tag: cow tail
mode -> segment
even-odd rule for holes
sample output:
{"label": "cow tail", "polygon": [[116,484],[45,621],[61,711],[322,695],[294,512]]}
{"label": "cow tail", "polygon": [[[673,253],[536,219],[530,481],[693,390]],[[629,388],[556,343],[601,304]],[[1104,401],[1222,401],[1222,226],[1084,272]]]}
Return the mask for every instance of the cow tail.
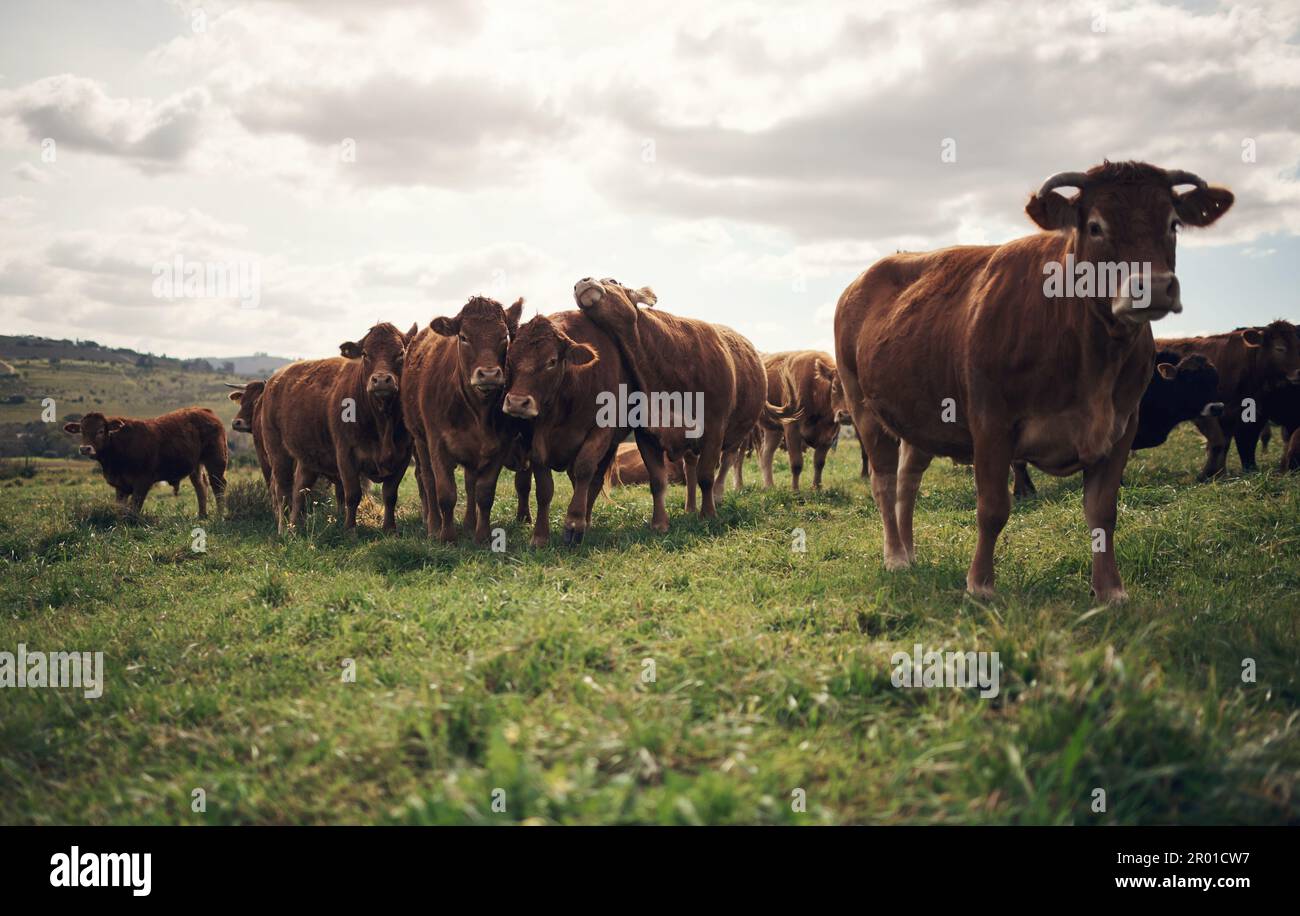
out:
{"label": "cow tail", "polygon": [[765,401],[763,409],[765,421],[773,425],[787,424],[798,421],[803,416],[803,411],[796,408],[793,403],[786,405],[777,405]]}

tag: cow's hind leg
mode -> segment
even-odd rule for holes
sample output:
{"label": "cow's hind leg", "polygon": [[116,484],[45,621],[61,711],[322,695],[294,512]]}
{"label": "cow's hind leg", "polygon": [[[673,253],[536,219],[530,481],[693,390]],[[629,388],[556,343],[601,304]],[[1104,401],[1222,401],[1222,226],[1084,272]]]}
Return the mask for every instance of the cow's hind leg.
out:
{"label": "cow's hind leg", "polygon": [[544,547],[549,544],[550,534],[549,512],[554,490],[554,483],[552,473],[549,468],[538,463],[533,465],[537,506],[537,514],[530,544],[534,547]]}
{"label": "cow's hind leg", "polygon": [[976,549],[967,575],[967,591],[978,597],[991,597],[994,589],[994,553],[997,540],[1010,515],[1011,499],[1008,483],[1011,461],[1011,436],[1004,431],[985,431],[975,436],[975,477],[977,496],[977,511],[978,533]]}
{"label": "cow's hind leg", "polygon": [[646,468],[653,501],[653,509],[651,523],[651,529],[661,533],[668,531],[669,521],[665,503],[665,498],[667,487],[667,474],[664,451],[654,439],[638,431],[635,435],[639,451]]}
{"label": "cow's hind leg", "polygon": [[863,444],[869,457],[872,493],[882,520],[884,562],[886,569],[893,570],[905,568],[910,564],[908,553],[902,542],[897,526],[897,478],[899,451],[899,443],[873,420],[867,419],[858,427],[863,433]]}
{"label": "cow's hind leg", "polygon": [[402,477],[396,474],[382,481],[382,488],[384,505],[383,524],[383,531],[396,532],[397,528],[395,519],[395,515],[400,485]]}
{"label": "cow's hind leg", "polygon": [[[203,476],[202,469],[196,467],[193,472],[189,475],[189,479],[196,493],[198,506],[198,516],[201,520],[207,517],[207,498],[206,489],[203,482]],[[179,482],[176,489],[179,490]]]}
{"label": "cow's hind leg", "polygon": [[909,563],[916,561],[913,532],[913,518],[916,500],[923,475],[930,464],[934,456],[902,440],[900,444],[900,458],[896,490],[896,515],[900,541],[904,549]]}
{"label": "cow's hind leg", "polygon": [[1017,460],[1012,463],[1013,482],[1014,480],[1013,492],[1016,500],[1028,499],[1037,496],[1036,489],[1029,474],[1026,461]]}
{"label": "cow's hind leg", "polygon": [[526,468],[514,472],[514,484],[517,500],[516,524],[522,525],[531,522],[529,500],[531,491],[532,473]]}
{"label": "cow's hind leg", "polygon": [[772,466],[775,453],[781,440],[782,434],[780,430],[762,428],[762,439],[759,452],[759,464],[763,479],[763,486],[770,489],[774,484]]}
{"label": "cow's hind leg", "polygon": [[686,490],[686,496],[685,511],[690,514],[694,514],[697,510],[696,491],[698,482],[699,466],[699,455],[693,452],[687,452],[684,457],[684,474]]}
{"label": "cow's hind leg", "polygon": [[1198,482],[1204,482],[1222,473],[1226,464],[1228,445],[1228,438],[1219,420],[1215,418],[1198,418],[1193,422],[1206,439],[1204,464],[1197,477]]}
{"label": "cow's hind leg", "polygon": [[1260,437],[1262,424],[1242,422],[1238,423],[1233,433],[1233,437],[1244,472],[1252,472],[1257,470],[1256,450]]}
{"label": "cow's hind leg", "polygon": [[227,456],[223,453],[214,453],[204,459],[203,465],[206,472],[207,480],[216,502],[218,518],[224,518],[224,501],[227,484],[225,475],[227,468]]}
{"label": "cow's hind leg", "polygon": [[823,446],[815,446],[813,451],[814,469],[814,473],[813,490],[822,490],[822,479],[828,453],[830,449],[829,445]]}

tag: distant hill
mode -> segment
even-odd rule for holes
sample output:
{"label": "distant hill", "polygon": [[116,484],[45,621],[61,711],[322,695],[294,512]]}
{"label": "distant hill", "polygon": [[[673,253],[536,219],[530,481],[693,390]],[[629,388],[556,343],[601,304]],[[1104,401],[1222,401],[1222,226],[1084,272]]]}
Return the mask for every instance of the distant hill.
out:
{"label": "distant hill", "polygon": [[[103,346],[91,341],[54,340],[49,338],[0,336],[0,457],[26,455],[58,457],[75,455],[76,440],[62,432],[63,423],[94,410],[110,415],[150,417],[188,406],[209,406],[228,424],[237,411],[225,383],[239,380],[247,371],[260,370],[289,362],[263,354],[227,360],[180,359]],[[251,454],[251,438],[245,434],[228,432],[233,452]],[[43,422],[46,398],[53,400],[54,422]]]}
{"label": "distant hill", "polygon": [[226,363],[233,364],[234,374],[244,377],[264,378],[283,366],[289,364],[292,360],[263,353],[256,353],[250,356],[228,357],[205,357],[204,359],[215,368],[223,367]]}

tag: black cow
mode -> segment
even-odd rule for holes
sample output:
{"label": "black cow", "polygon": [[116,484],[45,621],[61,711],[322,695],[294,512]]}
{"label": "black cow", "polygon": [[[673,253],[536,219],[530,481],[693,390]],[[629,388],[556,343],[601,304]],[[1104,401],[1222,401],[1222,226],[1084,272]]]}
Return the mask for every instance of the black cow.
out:
{"label": "black cow", "polygon": [[[1201,354],[1195,353],[1183,356],[1173,350],[1161,350],[1157,353],[1152,378],[1140,402],[1138,418],[1138,430],[1132,445],[1132,450],[1152,448],[1163,444],[1176,426],[1201,416],[1216,417],[1222,415],[1224,404],[1216,400],[1219,377],[1215,366]],[[1024,462],[1016,461],[1013,465],[1016,498],[1032,497],[1036,492]]]}

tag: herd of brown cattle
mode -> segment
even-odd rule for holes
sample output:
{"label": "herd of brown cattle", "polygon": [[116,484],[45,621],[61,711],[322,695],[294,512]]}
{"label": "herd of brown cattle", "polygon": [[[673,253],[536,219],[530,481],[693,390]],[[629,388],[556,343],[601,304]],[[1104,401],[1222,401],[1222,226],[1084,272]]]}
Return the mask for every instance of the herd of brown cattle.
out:
{"label": "herd of brown cattle", "polygon": [[[783,443],[798,490],[805,447],[813,449],[815,489],[843,424],[853,424],[883,524],[885,565],[907,567],[914,559],[913,511],[923,473],[935,455],[974,465],[979,535],[966,586],[977,597],[992,593],[994,545],[1010,513],[1009,474],[1014,470],[1017,496],[1032,493],[1028,463],[1056,476],[1084,472],[1084,511],[1093,544],[1092,590],[1103,601],[1124,598],[1113,542],[1118,487],[1130,450],[1160,444],[1178,422],[1193,421],[1207,439],[1203,480],[1223,471],[1229,440],[1235,441],[1245,470],[1254,468],[1256,442],[1272,420],[1285,429],[1283,468],[1300,466],[1300,336],[1285,320],[1208,337],[1155,341],[1149,322],[1182,310],[1174,247],[1180,226],[1209,226],[1231,207],[1234,195],[1195,176],[1138,163],[1105,163],[1084,173],[1055,174],[1030,198],[1025,211],[1043,231],[999,246],[967,246],[884,257],[852,282],[838,301],[834,353],[807,351],[763,355],[731,328],[664,312],[650,289],[585,278],[574,286],[577,309],[521,322],[523,306],[475,296],[453,317],[437,317],[423,330],[379,323],[333,358],[296,362],[230,393],[240,408],[232,427],[251,434],[280,530],[301,524],[306,494],[321,476],[332,481],[344,526],[353,528],[365,481],[382,484],[385,530],[394,530],[398,488],[413,458],[426,534],[455,541],[456,467],[462,469],[466,499],[463,527],[484,543],[501,470],[514,471],[519,523],[530,520],[529,494],[536,484],[535,547],[548,543],[553,471],[567,472],[574,488],[563,526],[565,543],[580,544],[604,486],[649,483],[656,532],[669,528],[664,494],[670,481],[687,485],[687,509],[712,518],[730,468],[739,488],[744,454],[756,450],[765,486],[772,486],[772,456]],[[106,479],[137,512],[154,482],[191,478],[205,511],[204,468],[221,509],[226,459],[225,431],[210,410],[190,408],[147,421],[89,414],[64,428],[82,437],[82,452],[100,462]],[[1134,286],[1090,298],[1047,294],[1043,267],[1072,260],[1077,263],[1140,263],[1150,266],[1146,301],[1134,300]],[[634,422],[629,414],[601,415],[601,395],[617,391],[699,393],[702,415],[693,427],[671,410]]]}

